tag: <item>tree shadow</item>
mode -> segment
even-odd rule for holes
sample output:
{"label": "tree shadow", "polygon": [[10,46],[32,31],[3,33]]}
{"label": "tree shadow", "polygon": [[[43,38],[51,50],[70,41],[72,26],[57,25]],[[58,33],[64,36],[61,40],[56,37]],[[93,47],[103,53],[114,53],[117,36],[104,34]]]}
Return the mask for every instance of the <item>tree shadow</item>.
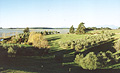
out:
{"label": "tree shadow", "polygon": [[107,42],[106,43],[96,46],[93,47],[88,49],[83,52],[80,53],[85,55],[89,53],[90,52],[95,52],[93,53],[97,54],[102,51],[103,52],[110,51],[114,53],[116,52],[115,48],[112,46],[114,45],[113,41],[116,41],[114,39],[108,42],[105,41],[103,42]]}
{"label": "tree shadow", "polygon": [[45,39],[48,41],[54,41],[60,39],[60,37],[58,36],[54,36],[56,37],[52,37]]}

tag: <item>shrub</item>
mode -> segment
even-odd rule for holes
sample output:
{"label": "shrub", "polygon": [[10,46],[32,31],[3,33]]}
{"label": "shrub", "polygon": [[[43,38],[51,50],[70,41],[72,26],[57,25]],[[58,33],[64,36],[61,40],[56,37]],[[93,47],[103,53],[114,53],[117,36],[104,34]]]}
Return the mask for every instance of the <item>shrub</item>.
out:
{"label": "shrub", "polygon": [[78,44],[76,45],[75,46],[75,50],[78,51],[82,49],[82,45]]}
{"label": "shrub", "polygon": [[93,70],[97,68],[97,56],[93,53],[95,52],[91,52],[89,53],[78,63],[80,63],[79,66],[80,64],[82,68],[85,69]]}
{"label": "shrub", "polygon": [[98,53],[97,58],[98,58],[97,63],[98,61],[98,66],[100,67],[104,67],[108,65],[111,65],[117,63],[119,59],[118,56],[119,55],[112,55],[114,54],[110,51],[106,51],[108,52],[102,52]]}
{"label": "shrub", "polygon": [[114,48],[117,50],[115,51],[119,51],[120,49],[120,40],[118,40],[114,45]]}
{"label": "shrub", "polygon": [[9,47],[7,53],[8,51],[8,55],[11,57],[15,57],[16,51],[11,47]]}
{"label": "shrub", "polygon": [[72,43],[71,45],[71,49],[75,49],[75,43]]}
{"label": "shrub", "polygon": [[48,43],[47,40],[46,40],[42,37],[44,36],[38,33],[31,32],[28,40],[29,43],[32,43],[33,46],[40,48],[47,48],[48,47]]}
{"label": "shrub", "polygon": [[84,58],[83,54],[79,54],[77,55],[76,56],[76,57],[74,61],[75,63],[80,65],[80,61]]}
{"label": "shrub", "polygon": [[113,64],[117,62],[118,62],[119,58],[118,57],[120,56],[116,55],[112,55],[114,54],[110,51],[108,51],[107,50],[106,55],[109,59],[109,62],[108,60],[109,64]]}
{"label": "shrub", "polygon": [[97,59],[98,57],[97,63],[98,67],[103,67],[107,65],[108,58],[107,57],[105,53],[104,52],[100,52],[99,54],[98,52]]}

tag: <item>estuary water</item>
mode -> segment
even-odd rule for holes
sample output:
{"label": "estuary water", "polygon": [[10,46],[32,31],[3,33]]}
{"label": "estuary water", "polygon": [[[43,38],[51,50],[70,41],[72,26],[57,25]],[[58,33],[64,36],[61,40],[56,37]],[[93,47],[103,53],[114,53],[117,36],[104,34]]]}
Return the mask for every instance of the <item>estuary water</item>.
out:
{"label": "estuary water", "polygon": [[[20,33],[24,33],[23,32],[24,29],[0,29],[0,37],[7,36],[9,36]],[[30,29],[30,33],[32,31],[36,32],[45,31],[57,31],[63,34],[69,32],[69,29]]]}

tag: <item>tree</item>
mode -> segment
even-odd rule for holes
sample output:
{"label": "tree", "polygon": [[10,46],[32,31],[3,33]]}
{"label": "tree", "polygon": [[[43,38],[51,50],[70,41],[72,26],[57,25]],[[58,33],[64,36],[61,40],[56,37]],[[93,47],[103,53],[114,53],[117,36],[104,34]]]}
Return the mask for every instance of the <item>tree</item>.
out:
{"label": "tree", "polygon": [[84,25],[86,23],[81,22],[78,27],[76,31],[76,34],[81,34],[85,33],[85,29],[86,29]]}
{"label": "tree", "polygon": [[26,33],[30,32],[28,27],[26,28],[25,28],[23,32]]}
{"label": "tree", "polygon": [[73,26],[74,25],[72,25],[69,30],[70,33],[74,33],[74,29],[75,30]]}

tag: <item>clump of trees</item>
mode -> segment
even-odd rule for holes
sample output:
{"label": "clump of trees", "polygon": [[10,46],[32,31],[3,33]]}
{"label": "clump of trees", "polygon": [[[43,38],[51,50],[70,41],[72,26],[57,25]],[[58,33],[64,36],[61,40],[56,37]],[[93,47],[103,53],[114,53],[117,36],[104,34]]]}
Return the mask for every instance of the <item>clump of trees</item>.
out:
{"label": "clump of trees", "polygon": [[87,27],[86,30],[111,30],[111,28],[107,27],[99,27],[101,28],[93,27]]}
{"label": "clump of trees", "polygon": [[81,22],[78,26],[77,30],[75,32],[74,26],[73,28],[73,24],[70,28],[69,31],[70,33],[83,34],[86,32],[86,27],[83,25],[86,23]]}

